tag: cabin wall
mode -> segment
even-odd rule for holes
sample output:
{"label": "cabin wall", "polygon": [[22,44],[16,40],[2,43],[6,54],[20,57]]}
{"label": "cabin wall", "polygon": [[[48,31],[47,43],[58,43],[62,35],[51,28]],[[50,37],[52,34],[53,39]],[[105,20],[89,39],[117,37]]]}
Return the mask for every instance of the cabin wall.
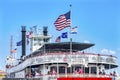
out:
{"label": "cabin wall", "polygon": [[41,72],[41,74],[48,74],[48,71],[50,71],[50,67],[47,66],[49,65],[43,65],[39,67],[39,68]]}
{"label": "cabin wall", "polygon": [[15,78],[25,78],[25,71],[24,70],[16,73],[15,74]]}

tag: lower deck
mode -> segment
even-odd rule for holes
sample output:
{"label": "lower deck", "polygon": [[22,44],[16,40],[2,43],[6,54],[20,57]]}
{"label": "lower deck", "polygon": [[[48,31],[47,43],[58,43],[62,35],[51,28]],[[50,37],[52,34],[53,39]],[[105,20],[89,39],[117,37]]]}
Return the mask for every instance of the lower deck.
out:
{"label": "lower deck", "polygon": [[99,78],[99,77],[110,78],[114,76],[115,77],[117,76],[116,73],[111,73],[111,75],[109,71],[108,73],[107,71],[104,66],[105,65],[99,65],[95,64],[97,65],[90,64],[86,66],[84,65],[78,64],[80,65],[69,65],[66,63],[53,63],[51,64],[47,64],[35,65],[29,66],[23,70],[15,73],[12,73],[8,76],[11,78],[40,78],[42,80],[42,79],[45,80],[57,80],[57,78],[63,78],[63,77],[65,78],[70,77],[75,78],[90,77],[88,78],[92,77],[90,78],[94,77]]}
{"label": "lower deck", "polygon": [[53,53],[42,55],[34,56],[26,59],[22,62],[17,65],[7,69],[7,76],[11,78],[27,78],[48,77],[52,78],[53,76],[53,75],[58,78],[63,76],[64,77],[69,77],[69,75],[72,76],[74,75],[74,77],[92,77],[94,75],[96,77],[101,76],[106,77],[104,76],[116,75],[116,73],[114,73],[113,69],[117,68],[118,66],[116,62],[116,58],[112,56],[99,55],[95,54],[90,54],[77,52],[77,53],[70,54],[64,53],[57,54]]}
{"label": "lower deck", "polygon": [[79,75],[75,76],[72,74],[71,76],[70,74],[66,76],[62,75],[63,76],[59,75],[59,76],[57,75],[55,76],[56,75],[52,76],[48,75],[50,76],[47,75],[43,77],[35,78],[6,78],[0,79],[1,80],[118,80],[120,79],[116,77],[112,77],[108,76],[110,77],[106,76],[98,76],[92,75],[90,78],[88,75],[84,75],[84,76],[81,75],[77,76]]}

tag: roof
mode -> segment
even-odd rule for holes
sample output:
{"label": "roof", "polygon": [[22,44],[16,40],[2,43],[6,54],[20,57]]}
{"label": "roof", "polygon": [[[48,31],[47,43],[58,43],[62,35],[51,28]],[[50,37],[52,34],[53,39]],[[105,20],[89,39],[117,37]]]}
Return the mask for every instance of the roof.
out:
{"label": "roof", "polygon": [[[39,53],[43,54],[45,49],[45,52],[48,52],[46,51],[51,52],[52,52],[56,51],[54,52],[59,51],[57,52],[61,51],[66,52],[70,51],[70,42],[61,42],[57,43],[47,43],[39,49],[33,52],[32,55],[37,55]],[[96,44],[86,43],[72,42],[72,52],[80,51],[91,47],[95,45]],[[28,57],[32,56],[31,55],[31,54],[27,56]]]}
{"label": "roof", "polygon": [[[44,49],[43,48],[47,50],[70,50],[70,42],[61,42],[59,43],[46,43],[45,46],[44,46],[38,50]],[[73,50],[79,51],[89,48],[93,46],[94,46],[94,44],[88,43],[82,43],[76,42],[72,42],[72,50],[75,51]]]}

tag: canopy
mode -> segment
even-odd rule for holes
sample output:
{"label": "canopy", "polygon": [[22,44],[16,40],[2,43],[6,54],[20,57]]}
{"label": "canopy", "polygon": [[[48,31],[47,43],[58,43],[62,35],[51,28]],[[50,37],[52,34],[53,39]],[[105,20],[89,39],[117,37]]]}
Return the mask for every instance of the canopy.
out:
{"label": "canopy", "polygon": [[[41,48],[39,50],[43,49],[48,50],[70,50],[70,42],[62,42],[58,43],[47,43]],[[72,50],[80,51],[88,48],[94,46],[94,44],[88,43],[84,43],[72,42]]]}

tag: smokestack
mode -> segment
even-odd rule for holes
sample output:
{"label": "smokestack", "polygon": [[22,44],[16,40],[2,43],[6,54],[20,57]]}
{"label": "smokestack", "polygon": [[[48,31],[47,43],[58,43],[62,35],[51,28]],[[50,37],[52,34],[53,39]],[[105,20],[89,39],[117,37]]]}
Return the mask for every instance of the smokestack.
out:
{"label": "smokestack", "polygon": [[[46,33],[48,33],[47,28],[49,27],[43,27],[43,35],[45,36],[49,35]],[[47,42],[47,39],[44,39],[44,42]]]}
{"label": "smokestack", "polygon": [[47,30],[48,27],[43,27],[43,35],[46,36],[47,36],[48,31]]}
{"label": "smokestack", "polygon": [[22,34],[22,54],[21,59],[23,59],[23,56],[27,55],[26,54],[26,26],[22,26],[22,32],[21,30]]}

